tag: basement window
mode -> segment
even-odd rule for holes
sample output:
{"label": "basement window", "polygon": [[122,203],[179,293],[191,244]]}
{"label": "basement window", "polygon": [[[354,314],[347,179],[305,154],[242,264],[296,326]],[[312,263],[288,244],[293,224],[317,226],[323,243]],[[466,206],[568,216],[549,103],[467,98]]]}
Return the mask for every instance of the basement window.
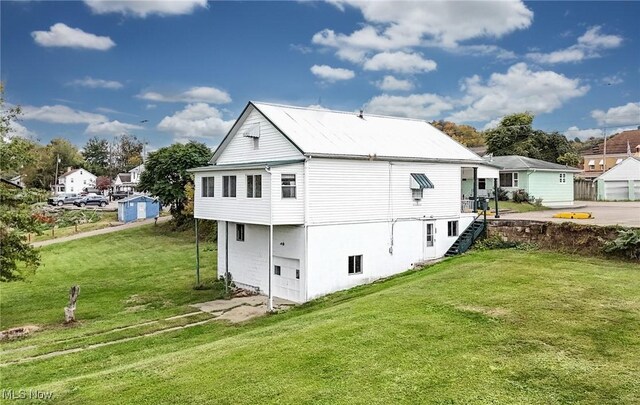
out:
{"label": "basement window", "polygon": [[236,224],[236,240],[244,242],[245,238],[245,225],[243,224]]}
{"label": "basement window", "polygon": [[355,274],[362,274],[362,255],[357,255],[353,256],[349,256],[348,270],[348,274],[350,275]]}
{"label": "basement window", "polygon": [[458,235],[458,221],[456,220],[454,221],[448,221],[448,236],[451,237],[457,237]]}
{"label": "basement window", "polygon": [[261,198],[261,191],[262,187],[261,180],[261,175],[247,175],[247,198]]}
{"label": "basement window", "polygon": [[282,174],[281,177],[282,194],[282,198],[296,198],[296,174]]}
{"label": "basement window", "polygon": [[236,176],[223,176],[223,197],[236,197]]}
{"label": "basement window", "polygon": [[275,265],[274,268],[274,275],[276,275],[280,276],[281,274],[281,266],[277,265]]}
{"label": "basement window", "polygon": [[214,177],[202,177],[201,186],[201,196],[204,197],[214,197]]}
{"label": "basement window", "polygon": [[562,184],[566,183],[566,173],[560,173],[559,176],[559,182]]}

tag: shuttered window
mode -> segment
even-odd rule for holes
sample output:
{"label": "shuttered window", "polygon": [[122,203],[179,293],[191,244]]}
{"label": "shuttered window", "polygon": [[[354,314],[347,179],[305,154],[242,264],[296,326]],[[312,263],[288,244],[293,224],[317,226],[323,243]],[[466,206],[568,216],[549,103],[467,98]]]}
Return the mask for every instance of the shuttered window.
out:
{"label": "shuttered window", "polygon": [[204,197],[214,197],[214,177],[202,177],[201,186],[201,196]]}

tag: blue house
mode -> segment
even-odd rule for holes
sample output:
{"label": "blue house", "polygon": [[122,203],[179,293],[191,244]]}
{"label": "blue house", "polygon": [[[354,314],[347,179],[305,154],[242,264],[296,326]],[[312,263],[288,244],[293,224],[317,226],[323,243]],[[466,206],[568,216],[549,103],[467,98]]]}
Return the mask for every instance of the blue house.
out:
{"label": "blue house", "polygon": [[135,195],[118,202],[118,220],[126,223],[142,219],[153,218],[159,215],[160,209],[160,204],[158,200],[148,196],[142,195]]}

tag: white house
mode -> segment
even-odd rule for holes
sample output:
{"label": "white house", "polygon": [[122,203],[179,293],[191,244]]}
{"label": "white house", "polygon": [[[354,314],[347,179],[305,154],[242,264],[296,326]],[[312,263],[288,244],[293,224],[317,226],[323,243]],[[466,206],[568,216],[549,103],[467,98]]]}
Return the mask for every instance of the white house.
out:
{"label": "white house", "polygon": [[144,163],[130,170],[126,173],[119,173],[116,177],[113,183],[113,187],[115,191],[135,191],[135,187],[136,187],[140,180],[141,175],[144,170]]}
{"label": "white house", "polygon": [[595,179],[594,181],[597,182],[598,200],[640,200],[640,158],[629,156],[621,162],[617,164],[612,168]]}
{"label": "white house", "polygon": [[498,179],[498,169],[429,124],[425,121],[250,102],[215,152],[209,166],[192,169],[195,174],[195,194],[194,211],[196,219],[218,220],[218,273],[229,272],[235,285],[257,289],[263,293],[297,302],[304,302],[322,295],[402,272],[421,262],[443,256],[475,218],[468,201],[462,201],[462,172],[476,173],[474,177]]}
{"label": "white house", "polygon": [[59,192],[77,193],[82,192],[86,188],[93,188],[96,184],[96,176],[84,169],[80,168],[76,169],[68,168],[67,172],[58,177],[58,183],[55,187],[54,191]]}

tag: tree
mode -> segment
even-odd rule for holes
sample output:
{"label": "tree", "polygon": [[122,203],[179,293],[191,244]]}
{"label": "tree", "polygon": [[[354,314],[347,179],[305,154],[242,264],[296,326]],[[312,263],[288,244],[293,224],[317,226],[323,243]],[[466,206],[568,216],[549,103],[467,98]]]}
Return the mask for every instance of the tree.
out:
{"label": "tree", "polygon": [[452,122],[440,120],[431,122],[432,125],[448,135],[458,142],[468,147],[479,146],[484,146],[484,138],[481,132],[478,132],[474,127],[467,125],[458,125]]}
{"label": "tree", "polygon": [[[69,167],[82,167],[84,164],[84,160],[75,145],[71,144],[68,140],[61,138],[56,138],[44,147],[37,150],[35,164],[25,170],[27,175],[26,182],[27,186],[47,190],[55,182],[56,174],[56,166],[58,169],[57,175],[63,174]],[[55,163],[57,159],[61,159],[59,163]]]}
{"label": "tree", "polygon": [[509,115],[503,118],[497,128],[485,131],[485,138],[487,146],[487,152],[496,156],[513,155],[519,155],[552,162],[558,162],[560,156],[566,155],[564,159],[568,159],[572,153],[576,153],[575,149],[566,137],[556,132],[550,134],[540,130],[534,130],[532,126],[534,116],[526,112]]}
{"label": "tree", "polygon": [[115,147],[114,163],[117,170],[112,176],[121,172],[126,172],[139,165],[142,163],[142,159],[143,143],[138,140],[136,136],[128,134],[123,134],[119,139]]}
{"label": "tree", "polygon": [[180,225],[189,217],[183,213],[187,199],[185,188],[187,184],[193,184],[193,176],[186,170],[207,164],[212,155],[211,150],[204,144],[192,141],[186,144],[174,144],[150,153],[145,164],[145,170],[142,174],[137,188],[158,197],[163,205],[168,205],[173,216]]}
{"label": "tree", "polygon": [[98,176],[96,180],[96,187],[97,189],[102,191],[107,190],[111,187],[112,181],[110,177],[106,176]]}
{"label": "tree", "polygon": [[108,141],[94,136],[88,140],[83,149],[82,154],[86,163],[86,169],[97,176],[102,176],[108,174],[110,153]]}
{"label": "tree", "polygon": [[566,165],[571,166],[578,167],[582,161],[582,160],[579,154],[574,152],[567,152],[558,157],[557,162],[557,163]]}

